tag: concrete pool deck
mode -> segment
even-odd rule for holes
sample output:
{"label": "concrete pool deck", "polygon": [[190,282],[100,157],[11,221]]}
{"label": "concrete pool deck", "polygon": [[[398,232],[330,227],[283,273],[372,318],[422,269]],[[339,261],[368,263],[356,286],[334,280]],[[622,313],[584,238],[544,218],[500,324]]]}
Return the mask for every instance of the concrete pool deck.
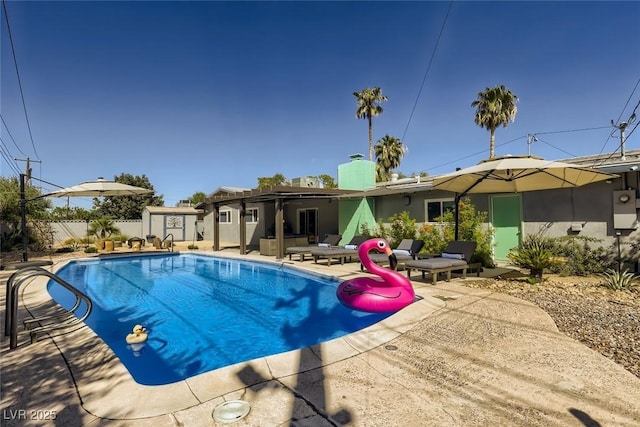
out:
{"label": "concrete pool deck", "polygon": [[[230,366],[166,386],[142,386],[135,383],[108,347],[87,327],[27,346],[28,334],[21,333],[19,348],[8,350],[8,336],[0,342],[1,370],[2,425],[127,426],[218,426],[211,416],[214,408],[226,401],[241,399],[252,405],[248,416],[231,425],[256,426],[426,426],[512,425],[533,426],[635,426],[640,425],[640,379],[615,363],[559,332],[549,316],[533,304],[502,294],[464,287],[460,278],[449,283],[440,282],[435,286],[419,279],[412,282],[422,299],[382,322],[354,334],[313,347]],[[40,278],[22,288],[20,308],[36,312],[52,306]],[[345,279],[361,275],[358,262],[330,265],[284,260],[281,262]],[[250,254],[242,258],[275,262],[274,258]],[[207,255],[237,256],[237,250],[227,250]],[[5,295],[2,291],[3,320]]]}

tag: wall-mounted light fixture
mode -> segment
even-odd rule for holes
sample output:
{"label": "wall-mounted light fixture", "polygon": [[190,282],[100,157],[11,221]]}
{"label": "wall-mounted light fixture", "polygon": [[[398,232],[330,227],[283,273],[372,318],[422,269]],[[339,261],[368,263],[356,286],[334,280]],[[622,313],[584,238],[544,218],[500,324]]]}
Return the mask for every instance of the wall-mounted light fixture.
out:
{"label": "wall-mounted light fixture", "polygon": [[618,198],[618,200],[622,203],[626,203],[630,200],[630,196],[627,194],[621,194]]}

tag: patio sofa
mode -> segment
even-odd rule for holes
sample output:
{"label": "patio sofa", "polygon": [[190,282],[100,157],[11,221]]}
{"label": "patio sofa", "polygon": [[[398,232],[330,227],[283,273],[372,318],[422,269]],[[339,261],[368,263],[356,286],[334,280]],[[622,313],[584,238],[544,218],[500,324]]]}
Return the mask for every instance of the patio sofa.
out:
{"label": "patio sofa", "polygon": [[342,237],[340,234],[326,234],[324,238],[321,242],[316,245],[300,246],[294,246],[286,248],[285,253],[289,255],[289,259],[291,260],[293,254],[298,254],[300,263],[304,261],[306,255],[311,255],[311,249],[319,247],[337,247]]}
{"label": "patio sofa", "polygon": [[450,281],[452,271],[462,271],[462,277],[466,278],[467,270],[471,270],[475,269],[479,278],[481,263],[470,263],[471,258],[476,248],[477,243],[473,241],[452,241],[447,246],[443,252],[439,255],[431,258],[412,260],[405,262],[405,268],[407,272],[407,276],[410,280],[411,271],[415,270],[421,271],[423,280],[426,273],[430,273],[432,277],[432,284],[436,284],[439,273],[446,273],[446,281]]}
{"label": "patio sofa", "polygon": [[330,266],[333,259],[338,259],[342,265],[346,260],[350,260],[354,256],[358,257],[358,246],[370,238],[369,236],[359,235],[355,235],[349,243],[341,247],[315,247],[310,250],[310,252],[313,257],[315,263],[318,263],[319,259],[327,258],[327,265]]}

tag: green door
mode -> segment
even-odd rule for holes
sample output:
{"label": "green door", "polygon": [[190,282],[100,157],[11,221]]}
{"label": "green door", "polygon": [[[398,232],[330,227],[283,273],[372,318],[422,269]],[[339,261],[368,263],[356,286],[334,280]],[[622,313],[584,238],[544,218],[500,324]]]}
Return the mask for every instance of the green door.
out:
{"label": "green door", "polygon": [[522,215],[520,194],[510,195],[496,195],[490,196],[491,210],[491,221],[494,228],[494,246],[493,248],[495,261],[508,261],[507,255],[510,249],[518,246],[520,242]]}

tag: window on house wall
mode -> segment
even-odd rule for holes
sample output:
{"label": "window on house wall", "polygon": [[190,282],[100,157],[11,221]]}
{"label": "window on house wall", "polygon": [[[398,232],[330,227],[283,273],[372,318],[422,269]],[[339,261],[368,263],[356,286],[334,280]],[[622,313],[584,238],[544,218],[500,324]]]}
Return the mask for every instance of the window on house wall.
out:
{"label": "window on house wall", "polygon": [[231,210],[221,210],[219,213],[219,223],[222,224],[231,224],[232,222],[231,214]]}
{"label": "window on house wall", "polygon": [[248,208],[245,215],[246,223],[258,223],[258,208]]}
{"label": "window on house wall", "polygon": [[426,211],[427,215],[426,222],[438,222],[438,220],[444,213],[455,210],[455,203],[454,199],[439,199],[437,200],[426,200]]}

